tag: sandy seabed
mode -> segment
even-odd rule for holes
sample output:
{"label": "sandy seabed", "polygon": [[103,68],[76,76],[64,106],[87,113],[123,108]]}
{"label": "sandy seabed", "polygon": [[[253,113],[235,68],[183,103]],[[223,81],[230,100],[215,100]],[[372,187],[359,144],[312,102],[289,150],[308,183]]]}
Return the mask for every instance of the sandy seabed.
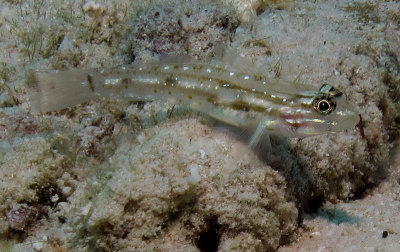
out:
{"label": "sandy seabed", "polygon": [[[400,112],[400,3],[396,1],[280,1],[232,0],[215,3],[199,1],[59,1],[24,1],[0,0],[0,251],[400,251],[400,153],[398,147]],[[361,122],[356,128],[335,134],[326,134],[300,139],[295,138],[271,137],[272,150],[248,150],[244,140],[215,127],[214,122],[206,116],[160,102],[133,102],[110,98],[91,101],[60,111],[44,114],[32,114],[26,84],[28,72],[83,68],[112,67],[118,65],[158,60],[163,55],[185,55],[201,60],[218,60],[215,56],[221,44],[238,50],[259,68],[265,69],[265,76],[313,86],[317,89],[324,83],[329,83],[342,91],[360,116]]]}

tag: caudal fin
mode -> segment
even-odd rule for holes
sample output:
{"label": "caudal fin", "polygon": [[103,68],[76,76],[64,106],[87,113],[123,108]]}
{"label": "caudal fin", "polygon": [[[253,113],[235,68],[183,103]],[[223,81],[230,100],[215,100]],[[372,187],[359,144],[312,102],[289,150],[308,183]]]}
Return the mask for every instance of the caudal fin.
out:
{"label": "caudal fin", "polygon": [[43,113],[58,110],[79,104],[80,103],[88,101],[94,97],[93,78],[91,74],[84,70],[70,70],[72,71],[49,72],[30,72],[26,79],[26,85],[30,99],[32,112]]}

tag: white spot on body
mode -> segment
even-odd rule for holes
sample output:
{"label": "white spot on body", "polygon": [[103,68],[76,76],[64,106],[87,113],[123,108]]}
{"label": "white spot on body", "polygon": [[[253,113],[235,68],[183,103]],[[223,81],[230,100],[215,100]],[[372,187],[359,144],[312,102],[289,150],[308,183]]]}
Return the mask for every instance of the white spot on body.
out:
{"label": "white spot on body", "polygon": [[229,75],[232,76],[236,73],[233,72],[230,72]]}
{"label": "white spot on body", "polygon": [[185,71],[189,69],[189,67],[185,66],[183,68],[184,72]]}
{"label": "white spot on body", "polygon": [[276,98],[276,95],[272,94],[271,93],[271,98]]}
{"label": "white spot on body", "polygon": [[105,79],[104,82],[104,86],[111,87],[118,86],[116,85],[120,84],[121,80],[121,78],[114,78],[110,79]]}
{"label": "white spot on body", "polygon": [[171,67],[168,66],[164,66],[164,70],[167,70]]}
{"label": "white spot on body", "polygon": [[287,123],[288,122],[290,124],[295,124],[297,121],[293,119],[287,118],[289,119],[285,119]]}
{"label": "white spot on body", "polygon": [[246,74],[243,78],[246,80],[248,80],[250,77],[247,75]]}
{"label": "white spot on body", "polygon": [[288,100],[285,98],[283,98],[282,101],[285,102]]}
{"label": "white spot on body", "polygon": [[206,71],[207,73],[211,73],[213,71],[209,68],[207,68]]}
{"label": "white spot on body", "polygon": [[254,92],[257,90],[254,88],[250,89]]}

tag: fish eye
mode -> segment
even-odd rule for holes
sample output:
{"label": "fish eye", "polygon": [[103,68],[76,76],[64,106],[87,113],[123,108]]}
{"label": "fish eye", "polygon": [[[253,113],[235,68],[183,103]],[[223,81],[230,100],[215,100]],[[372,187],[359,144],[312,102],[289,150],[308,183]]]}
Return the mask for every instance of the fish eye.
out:
{"label": "fish eye", "polygon": [[335,103],[329,99],[324,98],[314,99],[314,109],[320,113],[324,115],[330,114],[335,108]]}

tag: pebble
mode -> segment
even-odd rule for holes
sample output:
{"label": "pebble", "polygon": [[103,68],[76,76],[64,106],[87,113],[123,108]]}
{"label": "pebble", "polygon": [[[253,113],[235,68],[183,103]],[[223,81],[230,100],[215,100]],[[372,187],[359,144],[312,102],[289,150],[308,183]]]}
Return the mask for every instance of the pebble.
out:
{"label": "pebble", "polygon": [[34,251],[41,251],[43,248],[43,243],[41,242],[33,242],[32,247]]}

